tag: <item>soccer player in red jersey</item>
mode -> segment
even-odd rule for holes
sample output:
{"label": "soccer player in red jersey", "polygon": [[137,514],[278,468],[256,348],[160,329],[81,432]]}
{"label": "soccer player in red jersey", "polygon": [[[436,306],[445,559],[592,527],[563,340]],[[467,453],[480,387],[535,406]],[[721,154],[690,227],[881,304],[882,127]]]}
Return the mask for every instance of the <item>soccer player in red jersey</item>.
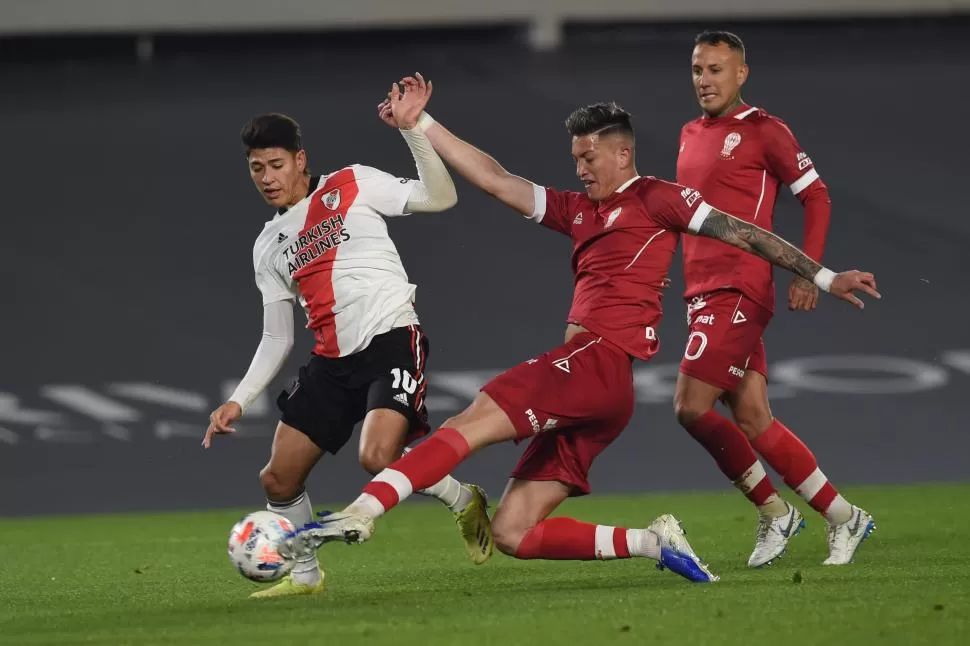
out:
{"label": "soccer player in red jersey", "polygon": [[389,100],[380,106],[382,115],[393,113],[399,126],[424,132],[442,158],[466,179],[535,222],[573,238],[575,287],[564,344],[510,369],[486,384],[474,402],[411,452],[380,473],[348,508],[300,531],[280,548],[291,558],[333,539],[356,543],[370,538],[376,519],[420,487],[448,473],[472,452],[497,442],[532,440],[514,471],[492,523],[494,539],[500,550],[516,558],[582,560],[647,557],[695,582],[716,580],[686,542],[676,520],[667,514],[645,529],[628,529],[548,517],[568,496],[589,493],[588,473],[592,461],[626,428],[633,411],[632,363],[635,359],[648,360],[657,352],[663,282],[682,232],[714,237],[757,254],[824,286],[832,293],[861,306],[853,291],[859,290],[878,297],[872,275],[854,271],[836,275],[773,234],[711,208],[696,190],[637,174],[634,156],[634,133],[629,114],[614,104],[598,104],[576,110],[567,121],[577,173],[587,190],[583,193],[555,191],[511,174],[487,154],[462,141],[422,111],[432,88],[419,77],[402,81],[408,91],[402,96],[394,84]]}
{"label": "soccer player in red jersey", "polygon": [[[800,511],[780,498],[755,451],[806,501],[828,520],[829,555],[824,564],[847,564],[874,526],[871,515],[843,499],[819,468],[812,452],[783,424],[772,416],[767,395],[767,363],[762,335],[773,315],[774,297],[773,269],[770,263],[708,237],[685,237],[683,243],[689,337],[676,388],[675,409],[679,423],[711,454],[722,471],[760,511],[755,547],[747,564],[752,567],[764,566],[783,554],[790,539],[805,525]],[[805,207],[804,252],[814,261],[821,262],[830,216],[830,200],[826,186],[785,122],[741,100],[741,87],[748,77],[743,42],[730,32],[704,32],[696,36],[692,59],[692,78],[703,115],[682,127],[676,182],[697,188],[710,205],[771,231],[775,201],[782,185],[786,185]],[[817,305],[818,287],[801,276],[796,276],[789,289],[789,309],[810,311]],[[719,398],[728,405],[736,424],[713,410]]]}

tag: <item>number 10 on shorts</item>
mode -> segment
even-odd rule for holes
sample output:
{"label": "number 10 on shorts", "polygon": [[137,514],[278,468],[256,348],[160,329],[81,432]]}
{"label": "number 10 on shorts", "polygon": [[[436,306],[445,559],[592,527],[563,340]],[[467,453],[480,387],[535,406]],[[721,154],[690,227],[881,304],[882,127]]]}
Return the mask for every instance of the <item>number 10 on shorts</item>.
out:
{"label": "number 10 on shorts", "polygon": [[414,394],[418,386],[418,382],[413,377],[407,370],[403,370],[399,368],[392,368],[391,373],[393,378],[392,389],[396,390],[403,387],[403,390],[409,394]]}

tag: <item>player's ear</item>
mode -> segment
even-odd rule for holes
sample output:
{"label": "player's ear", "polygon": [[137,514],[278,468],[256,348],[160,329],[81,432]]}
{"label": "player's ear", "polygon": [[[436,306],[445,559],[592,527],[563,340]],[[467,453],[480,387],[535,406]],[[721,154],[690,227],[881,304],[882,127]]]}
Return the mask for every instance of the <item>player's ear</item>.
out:
{"label": "player's ear", "polygon": [[749,68],[747,64],[742,64],[738,72],[738,82],[739,86],[744,84],[748,78],[749,72]]}
{"label": "player's ear", "polygon": [[622,144],[617,149],[617,156],[620,167],[624,169],[630,167],[633,163],[633,144],[628,140],[624,140]]}
{"label": "player's ear", "polygon": [[300,149],[295,155],[296,164],[298,169],[300,173],[306,172],[307,164],[307,159],[305,150]]}

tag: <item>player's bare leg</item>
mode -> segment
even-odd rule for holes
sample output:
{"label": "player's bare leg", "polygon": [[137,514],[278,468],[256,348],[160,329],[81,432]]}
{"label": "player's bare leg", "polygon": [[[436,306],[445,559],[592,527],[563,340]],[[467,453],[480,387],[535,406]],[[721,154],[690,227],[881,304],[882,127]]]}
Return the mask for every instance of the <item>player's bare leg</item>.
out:
{"label": "player's bare leg", "polygon": [[358,451],[358,459],[364,470],[373,475],[378,473],[401,456],[408,429],[409,422],[405,416],[396,411],[388,409],[376,409],[368,412],[362,425]]}
{"label": "player's bare leg", "polygon": [[[829,556],[825,564],[847,564],[851,561],[857,548],[875,527],[872,517],[865,511],[852,505],[841,496],[818,467],[815,456],[789,429],[772,416],[767,393],[767,381],[764,375],[748,369],[738,389],[726,397],[738,426],[769,465],[782,476],[786,484],[797,493],[828,521]],[[781,526],[764,531],[771,533],[783,530],[788,525],[799,521],[782,517],[781,521],[774,522]]]}
{"label": "player's bare leg", "polygon": [[[267,509],[284,516],[298,528],[313,521],[313,511],[304,484],[310,472],[322,455],[322,451],[309,437],[292,427],[281,422],[277,427],[273,442],[270,460],[260,473],[260,480],[267,497]],[[290,575],[273,587],[254,593],[252,598],[261,598],[319,593],[324,587],[323,573],[314,554],[300,556]]]}
{"label": "player's bare leg", "polygon": [[743,431],[732,422],[715,411],[713,406],[726,392],[722,389],[680,372],[675,397],[675,411],[679,422],[713,457],[721,470],[744,495],[758,508],[760,517],[756,538],[756,546],[748,561],[750,567],[759,567],[769,563],[783,554],[789,541],[803,526],[801,515],[795,508],[781,499]]}
{"label": "player's bare leg", "polygon": [[310,553],[326,542],[337,541],[360,543],[369,539],[374,532],[374,520],[415,492],[433,485],[452,471],[471,453],[491,444],[514,439],[516,434],[515,428],[500,407],[487,394],[479,393],[478,397],[465,411],[450,419],[427,439],[376,476],[364,489],[362,494],[344,510],[327,516],[290,539],[280,546],[280,551],[286,558],[296,558],[303,554]]}
{"label": "player's bare leg", "polygon": [[512,478],[508,484],[493,522],[493,530],[499,551],[518,559],[578,560],[607,560],[646,557],[657,561],[661,568],[668,567],[682,576],[696,582],[710,582],[718,580],[700,560],[687,542],[679,523],[672,515],[665,514],[643,529],[631,529],[587,523],[564,517],[547,518],[571,494],[571,486],[558,481],[537,481]]}
{"label": "player's bare leg", "polygon": [[[483,563],[491,556],[493,544],[491,526],[487,511],[487,498],[483,490],[476,485],[462,483],[447,474],[438,482],[415,493],[437,498],[452,512],[464,541],[468,557],[477,564]],[[360,465],[370,474],[376,475],[410,450],[403,447],[409,427],[409,420],[398,411],[387,409],[376,409],[370,411],[365,418],[362,429],[359,450]]]}
{"label": "player's bare leg", "polygon": [[[320,526],[300,533],[281,547],[281,553],[290,558],[318,547],[327,541],[363,542],[373,534],[373,520],[385,513],[416,490],[438,480],[452,470],[473,452],[492,444],[517,438],[516,429],[504,411],[486,393],[480,393],[472,405],[460,414],[450,419],[428,439],[380,474],[364,488],[362,495],[343,511],[321,522]],[[520,558],[538,558],[544,547],[528,548],[523,545],[533,545],[547,533],[543,523],[556,527],[572,524],[564,532],[571,533],[579,525],[581,533],[592,527],[591,541],[583,556],[558,556],[564,558],[596,559],[596,549],[603,550],[602,558],[609,558],[610,549],[615,551],[613,527],[608,534],[591,525],[568,519],[542,520],[569,492],[563,485],[531,482],[521,486],[525,505],[538,498],[539,515],[526,516],[514,497],[520,487],[511,487],[511,508],[505,512],[504,547],[509,548],[516,541],[516,555]],[[695,582],[717,580],[700,562],[690,555],[664,549],[656,535],[643,530],[643,552],[654,549],[657,561]],[[526,523],[536,521],[523,539],[517,542],[514,519],[521,523],[524,517]],[[563,531],[548,530],[549,539],[566,550],[566,545],[574,542],[570,536],[553,537]],[[624,532],[621,550],[627,550],[626,556],[630,556]],[[523,555],[522,549],[539,549],[535,554]],[[599,532],[601,547],[595,539]]]}
{"label": "player's bare leg", "polygon": [[531,558],[517,553],[526,536],[543,521],[563,502],[569,497],[570,489],[566,484],[556,481],[531,481],[512,478],[508,482],[492,522],[493,534],[496,546],[504,554],[518,558]]}

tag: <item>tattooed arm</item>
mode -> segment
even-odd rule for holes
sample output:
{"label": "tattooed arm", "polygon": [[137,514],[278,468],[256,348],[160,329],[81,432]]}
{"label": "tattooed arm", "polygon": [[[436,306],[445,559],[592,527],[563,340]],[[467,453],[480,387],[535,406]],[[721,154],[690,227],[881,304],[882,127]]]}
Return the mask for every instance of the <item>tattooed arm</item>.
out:
{"label": "tattooed arm", "polygon": [[762,258],[775,265],[788,270],[814,283],[824,290],[861,308],[864,304],[852,293],[857,290],[876,298],[882,298],[877,291],[874,276],[868,273],[853,270],[836,274],[813,260],[796,247],[778,236],[753,224],[712,208],[699,227],[695,229],[697,235],[714,238]]}
{"label": "tattooed arm", "polygon": [[783,239],[755,225],[712,208],[698,231],[698,235],[717,239],[750,253],[812,281],[823,267],[806,255],[800,250]]}

